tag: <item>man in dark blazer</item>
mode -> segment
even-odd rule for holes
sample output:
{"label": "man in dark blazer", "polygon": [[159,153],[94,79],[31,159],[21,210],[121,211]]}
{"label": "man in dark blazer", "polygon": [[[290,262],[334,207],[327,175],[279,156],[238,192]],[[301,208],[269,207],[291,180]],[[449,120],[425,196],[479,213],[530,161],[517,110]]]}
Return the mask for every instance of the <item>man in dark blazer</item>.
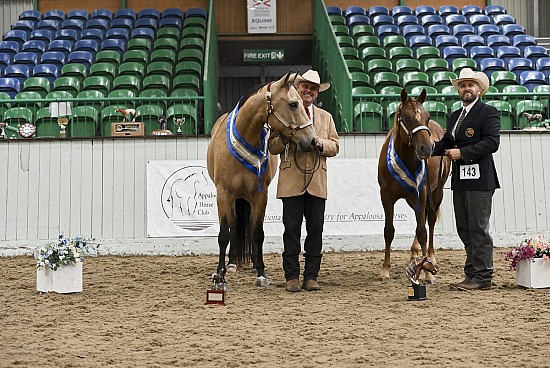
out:
{"label": "man in dark blazer", "polygon": [[447,122],[447,130],[441,141],[435,142],[433,155],[445,155],[453,161],[452,168],[451,188],[453,192],[453,202],[457,232],[465,247],[466,257],[464,268],[465,278],[462,282],[451,284],[451,289],[466,290],[490,290],[493,271],[493,242],[489,230],[493,191],[500,186],[492,154],[497,151],[500,141],[500,114],[495,108],[482,102],[480,98],[487,92],[489,81],[483,72],[475,72],[469,68],[464,68],[457,79],[451,81],[459,94],[464,107],[452,113]]}

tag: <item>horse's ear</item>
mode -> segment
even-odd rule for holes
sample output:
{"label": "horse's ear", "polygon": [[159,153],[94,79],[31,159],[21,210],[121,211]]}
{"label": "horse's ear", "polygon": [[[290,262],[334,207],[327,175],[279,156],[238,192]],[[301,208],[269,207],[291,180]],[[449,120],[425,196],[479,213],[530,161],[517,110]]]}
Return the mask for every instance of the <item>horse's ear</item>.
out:
{"label": "horse's ear", "polygon": [[425,102],[427,95],[427,93],[425,89],[423,89],[420,95],[417,100],[422,104]]}
{"label": "horse's ear", "polygon": [[407,101],[408,97],[407,91],[403,88],[400,95],[401,102],[404,104]]}
{"label": "horse's ear", "polygon": [[291,75],[292,71],[291,69],[286,75],[285,75],[283,84],[288,87],[287,83],[289,83],[289,79]]}

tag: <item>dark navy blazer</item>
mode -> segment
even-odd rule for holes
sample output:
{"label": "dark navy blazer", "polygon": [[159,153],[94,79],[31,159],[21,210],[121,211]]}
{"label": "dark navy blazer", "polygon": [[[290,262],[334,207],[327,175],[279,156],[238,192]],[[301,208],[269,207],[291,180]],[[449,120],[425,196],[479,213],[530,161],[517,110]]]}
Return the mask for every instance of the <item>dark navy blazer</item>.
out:
{"label": "dark navy blazer", "polygon": [[[456,140],[451,134],[462,109],[453,112],[447,122],[447,129],[441,141],[435,143],[433,155],[438,156],[443,155],[446,149],[457,148],[461,150],[462,158],[452,163],[452,172],[451,189],[456,190],[472,191],[485,190],[493,190],[500,187],[498,178],[492,154],[498,150],[500,139],[500,115],[497,109],[484,103],[479,99],[471,109],[456,133]],[[479,164],[479,179],[460,179],[460,173],[461,167],[466,171],[465,165],[473,164]]]}

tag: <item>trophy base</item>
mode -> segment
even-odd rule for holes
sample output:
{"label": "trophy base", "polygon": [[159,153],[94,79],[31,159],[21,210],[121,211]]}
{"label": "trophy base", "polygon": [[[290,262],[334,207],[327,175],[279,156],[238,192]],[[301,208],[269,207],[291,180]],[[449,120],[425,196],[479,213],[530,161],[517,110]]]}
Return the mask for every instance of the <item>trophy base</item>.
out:
{"label": "trophy base", "polygon": [[408,287],[408,301],[418,301],[427,300],[426,287],[426,285],[422,285],[410,284],[412,285]]}
{"label": "trophy base", "polygon": [[204,304],[211,304],[226,305],[225,300],[225,290],[221,290],[207,289],[206,292],[206,303]]}
{"label": "trophy base", "polygon": [[158,130],[154,130],[152,133],[152,135],[159,136],[170,136],[174,134],[169,130],[164,129],[160,129]]}

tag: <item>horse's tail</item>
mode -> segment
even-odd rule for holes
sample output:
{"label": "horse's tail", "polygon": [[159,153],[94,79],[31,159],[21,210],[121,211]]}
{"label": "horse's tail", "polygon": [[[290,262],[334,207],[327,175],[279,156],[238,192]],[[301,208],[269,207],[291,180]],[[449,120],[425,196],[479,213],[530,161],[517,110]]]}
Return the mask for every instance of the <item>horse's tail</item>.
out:
{"label": "horse's tail", "polygon": [[239,266],[249,264],[251,259],[253,246],[252,241],[251,211],[251,207],[249,202],[242,198],[238,198],[236,202],[236,234],[235,238],[236,242],[236,247],[237,265]]}

